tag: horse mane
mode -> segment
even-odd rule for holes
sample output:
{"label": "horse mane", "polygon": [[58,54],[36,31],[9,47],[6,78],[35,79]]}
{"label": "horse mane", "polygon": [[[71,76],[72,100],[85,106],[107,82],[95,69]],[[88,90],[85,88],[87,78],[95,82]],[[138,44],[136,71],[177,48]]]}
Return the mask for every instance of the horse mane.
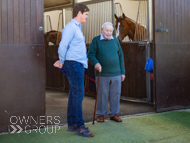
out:
{"label": "horse mane", "polygon": [[131,20],[129,21],[132,22],[133,26],[133,29],[129,30],[129,34],[127,35],[129,35],[129,39],[133,41],[138,41],[140,37],[140,39],[142,39],[142,35],[139,31],[139,30],[142,31],[142,29],[147,29],[142,25],[129,18],[125,16],[125,19]]}
{"label": "horse mane", "polygon": [[51,30],[51,31],[44,33],[47,34],[48,34],[52,32],[58,32],[55,30]]}
{"label": "horse mane", "polygon": [[55,32],[59,32],[55,30],[51,30],[51,31],[45,33],[44,36],[47,37],[50,33]]}

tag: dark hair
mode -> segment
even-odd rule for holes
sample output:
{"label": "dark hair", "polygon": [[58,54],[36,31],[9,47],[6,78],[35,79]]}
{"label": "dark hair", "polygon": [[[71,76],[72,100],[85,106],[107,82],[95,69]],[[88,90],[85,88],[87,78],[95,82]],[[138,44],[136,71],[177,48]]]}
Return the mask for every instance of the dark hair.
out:
{"label": "dark hair", "polygon": [[73,18],[77,16],[77,15],[80,10],[83,15],[84,12],[88,12],[89,10],[89,8],[85,5],[81,3],[80,3],[76,5],[75,5],[73,9]]}

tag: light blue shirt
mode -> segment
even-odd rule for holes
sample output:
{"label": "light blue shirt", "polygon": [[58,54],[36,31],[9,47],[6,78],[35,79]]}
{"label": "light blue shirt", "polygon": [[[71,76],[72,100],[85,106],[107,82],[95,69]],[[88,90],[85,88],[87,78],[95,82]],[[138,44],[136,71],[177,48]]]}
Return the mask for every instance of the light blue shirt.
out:
{"label": "light blue shirt", "polygon": [[87,60],[87,53],[86,49],[85,38],[82,32],[81,24],[76,20],[75,19],[71,19],[71,21],[66,25],[62,31],[62,39],[59,45],[58,51],[59,57],[59,61],[60,59],[61,64],[65,64],[64,63],[65,60],[69,60],[76,61],[80,63],[85,67],[83,68],[88,68]]}
{"label": "light blue shirt", "polygon": [[[100,39],[101,40],[107,40],[101,32]],[[112,35],[108,40],[114,39]]]}

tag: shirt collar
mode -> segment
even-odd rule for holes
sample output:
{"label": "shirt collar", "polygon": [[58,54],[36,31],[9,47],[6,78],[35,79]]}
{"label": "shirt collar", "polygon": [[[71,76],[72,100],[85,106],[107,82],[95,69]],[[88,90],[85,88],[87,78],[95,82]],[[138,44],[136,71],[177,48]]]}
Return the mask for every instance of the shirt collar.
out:
{"label": "shirt collar", "polygon": [[[101,40],[107,40],[103,35],[101,32],[100,39]],[[114,39],[112,35],[110,38],[111,39],[107,39],[110,40]]]}
{"label": "shirt collar", "polygon": [[81,31],[82,31],[82,27],[80,23],[76,20],[75,19],[71,19],[72,22],[76,24],[76,25],[80,27]]}
{"label": "shirt collar", "polygon": [[73,19],[70,20],[76,24],[76,25],[80,25],[80,24],[77,20]]}

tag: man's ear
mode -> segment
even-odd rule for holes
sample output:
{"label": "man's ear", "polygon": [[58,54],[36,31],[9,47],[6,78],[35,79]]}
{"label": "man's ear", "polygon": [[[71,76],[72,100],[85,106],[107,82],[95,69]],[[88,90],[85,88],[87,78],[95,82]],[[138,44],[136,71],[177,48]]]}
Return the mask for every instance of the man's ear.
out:
{"label": "man's ear", "polygon": [[82,12],[80,11],[79,10],[78,15],[82,15]]}
{"label": "man's ear", "polygon": [[103,30],[103,28],[101,28],[101,33]]}

